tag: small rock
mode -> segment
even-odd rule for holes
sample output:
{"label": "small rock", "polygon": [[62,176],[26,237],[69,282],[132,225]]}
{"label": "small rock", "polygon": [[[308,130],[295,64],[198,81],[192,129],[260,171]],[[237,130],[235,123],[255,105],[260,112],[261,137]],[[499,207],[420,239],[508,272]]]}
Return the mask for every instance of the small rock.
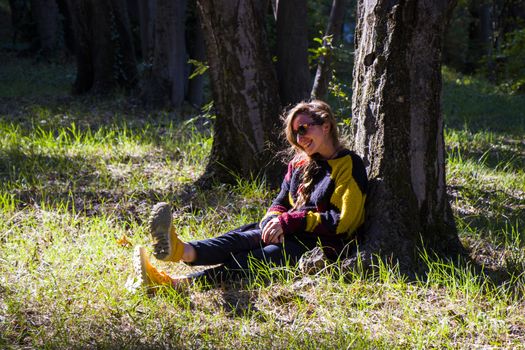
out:
{"label": "small rock", "polygon": [[317,247],[307,252],[300,258],[299,263],[299,270],[305,274],[315,274],[319,272],[326,267],[328,260],[323,251],[320,247]]}

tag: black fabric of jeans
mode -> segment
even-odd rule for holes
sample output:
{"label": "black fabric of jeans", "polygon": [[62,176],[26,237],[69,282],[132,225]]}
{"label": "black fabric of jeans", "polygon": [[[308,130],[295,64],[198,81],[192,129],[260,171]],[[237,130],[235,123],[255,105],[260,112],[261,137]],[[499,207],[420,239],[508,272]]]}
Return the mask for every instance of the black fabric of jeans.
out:
{"label": "black fabric of jeans", "polygon": [[283,243],[273,244],[265,244],[261,238],[261,231],[255,222],[235,229],[215,238],[189,242],[196,251],[196,260],[189,265],[198,266],[223,264],[217,267],[206,270],[198,275],[214,280],[228,278],[248,271],[251,262],[258,262],[277,265],[296,264],[302,255],[320,244],[325,247],[325,251],[330,258],[336,257],[338,251],[342,250],[345,242],[339,239],[331,240],[328,245],[316,236],[310,234],[292,235],[286,236]]}

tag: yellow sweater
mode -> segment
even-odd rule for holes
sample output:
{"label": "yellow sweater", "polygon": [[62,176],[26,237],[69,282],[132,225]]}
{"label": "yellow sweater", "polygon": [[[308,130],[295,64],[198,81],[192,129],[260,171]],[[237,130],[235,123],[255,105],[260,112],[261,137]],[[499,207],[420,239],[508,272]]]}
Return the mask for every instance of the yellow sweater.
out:
{"label": "yellow sweater", "polygon": [[360,157],[350,150],[343,149],[331,160],[311,160],[317,162],[319,169],[313,177],[314,187],[310,197],[304,205],[292,210],[302,188],[302,176],[306,162],[289,162],[287,173],[282,183],[280,193],[273,202],[260,224],[261,229],[274,217],[278,216],[285,235],[303,233],[310,233],[322,237],[338,237],[344,239],[351,239],[355,231],[364,221],[364,206],[368,184],[365,167]]}

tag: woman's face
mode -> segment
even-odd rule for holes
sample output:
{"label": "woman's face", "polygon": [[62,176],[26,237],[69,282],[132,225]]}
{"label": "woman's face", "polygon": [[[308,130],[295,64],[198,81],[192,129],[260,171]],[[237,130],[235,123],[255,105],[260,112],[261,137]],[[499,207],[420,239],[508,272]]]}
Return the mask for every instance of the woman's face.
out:
{"label": "woman's face", "polygon": [[292,122],[292,129],[297,143],[308,156],[311,156],[316,153],[319,153],[322,157],[327,158],[333,154],[333,145],[330,138],[330,124],[326,122],[320,125],[316,124],[312,117],[306,114],[297,114]]}

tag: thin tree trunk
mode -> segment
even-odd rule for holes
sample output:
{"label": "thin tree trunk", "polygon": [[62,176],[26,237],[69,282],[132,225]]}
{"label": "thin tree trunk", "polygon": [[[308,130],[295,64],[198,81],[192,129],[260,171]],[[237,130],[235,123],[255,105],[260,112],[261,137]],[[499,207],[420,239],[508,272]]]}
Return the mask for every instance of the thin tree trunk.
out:
{"label": "thin tree trunk", "polygon": [[75,38],[73,30],[73,26],[71,17],[70,12],[68,8],[68,0],[56,0],[58,6],[60,17],[61,27],[63,31],[63,35],[64,45],[66,49],[67,49],[69,53],[74,54],[75,50]]}
{"label": "thin tree trunk", "polygon": [[169,104],[173,107],[178,108],[182,106],[184,100],[185,82],[187,77],[185,71],[187,58],[185,39],[185,20],[186,0],[180,0],[174,1],[170,0],[156,0],[156,10],[153,57],[152,65],[149,72],[146,72],[145,77],[144,88],[142,92],[142,98],[149,104],[157,106],[161,106]]}
{"label": "thin tree trunk", "polygon": [[227,182],[235,181],[235,176],[246,178],[263,173],[270,181],[274,180],[281,169],[270,166],[278,143],[278,133],[281,129],[278,116],[280,107],[275,76],[265,39],[262,13],[257,11],[258,5],[255,0],[235,1],[209,0],[198,0],[197,4],[203,25],[216,115],[213,146],[205,177]]}
{"label": "thin tree trunk", "polygon": [[32,40],[34,35],[33,20],[31,14],[31,9],[28,3],[24,1],[10,0],[9,1],[11,17],[11,20],[13,31],[12,41],[13,47],[16,42],[20,41],[20,42]]}
{"label": "thin tree trunk", "polygon": [[278,4],[279,0],[271,0],[271,3],[273,15],[275,20],[277,20],[277,12]]}
{"label": "thin tree trunk", "polygon": [[[204,36],[202,29],[202,27],[197,15],[195,14],[195,19],[192,24],[192,29],[189,34],[188,47],[190,58],[200,62],[206,62],[206,56]],[[198,75],[190,79],[188,85],[187,99],[190,103],[192,105],[196,107],[201,107],[204,102],[204,75]]]}
{"label": "thin tree trunk", "polygon": [[143,61],[147,63],[151,63],[153,54],[154,42],[154,24],[155,14],[156,0],[138,0],[140,31],[141,49],[142,57]]}
{"label": "thin tree trunk", "polygon": [[496,76],[494,56],[494,37],[495,31],[494,24],[495,20],[494,16],[495,12],[495,6],[493,2],[491,3],[486,3],[481,6],[480,13],[480,25],[481,39],[483,44],[487,62],[486,65],[488,79],[493,83],[497,82],[496,81]]}
{"label": "thin tree trunk", "polygon": [[276,64],[279,87],[279,94],[283,105],[290,105],[301,101],[309,97],[310,91],[310,73],[308,67],[308,35],[307,12],[307,5],[306,0],[286,0],[284,1],[277,1],[277,66]]}
{"label": "thin tree trunk", "polygon": [[57,4],[55,0],[32,0],[31,5],[32,13],[37,25],[40,45],[40,53],[46,57],[51,55],[56,52],[56,50],[59,46],[59,35],[60,27],[59,12]]}
{"label": "thin tree trunk", "polygon": [[170,23],[169,31],[173,34],[170,39],[170,47],[173,49],[170,51],[169,62],[171,82],[171,90],[170,99],[173,106],[177,108],[181,107],[184,101],[185,95],[185,89],[187,78],[187,74],[186,70],[188,57],[186,49],[185,32],[186,8],[186,0],[174,1],[174,8],[173,19]]}
{"label": "thin tree trunk", "polygon": [[354,70],[353,114],[354,118],[354,149],[364,157],[372,187],[367,199],[367,213],[365,243],[361,248],[365,255],[378,254],[400,263],[402,270],[413,270],[417,257],[417,248],[421,246],[421,242],[439,252],[462,253],[446,192],[443,123],[440,105],[441,83],[440,63],[442,39],[446,15],[453,1],[445,0],[412,0],[401,2],[383,0],[372,3],[362,0],[358,4],[358,22],[356,30],[356,56]]}
{"label": "thin tree trunk", "polygon": [[74,28],[76,42],[77,74],[73,89],[73,93],[82,93],[90,91],[97,93],[105,93],[119,87],[128,89],[133,87],[137,81],[137,72],[136,63],[127,14],[126,4],[123,0],[101,1],[103,0],[81,1],[70,1],[68,3]]}
{"label": "thin tree trunk", "polygon": [[328,48],[327,54],[319,58],[317,69],[311,93],[311,97],[314,98],[324,99],[328,91],[329,82],[332,76],[332,66],[331,66],[333,54],[331,48],[329,47],[327,37],[331,36],[332,37],[331,41],[333,45],[339,41],[341,34],[342,23],[344,18],[345,0],[333,0],[329,21],[325,33],[325,38],[322,45]]}

